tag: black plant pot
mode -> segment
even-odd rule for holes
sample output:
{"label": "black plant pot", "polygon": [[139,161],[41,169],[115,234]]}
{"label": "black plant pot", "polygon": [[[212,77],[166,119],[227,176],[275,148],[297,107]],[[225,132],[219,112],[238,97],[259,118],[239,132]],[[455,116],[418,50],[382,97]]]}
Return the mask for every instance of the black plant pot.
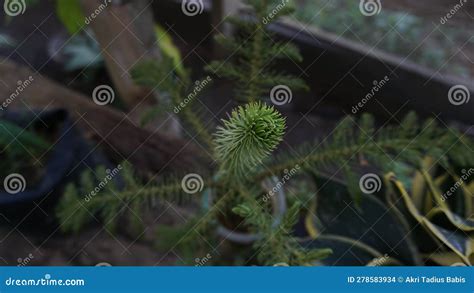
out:
{"label": "black plant pot", "polygon": [[[6,187],[6,178],[1,178],[0,199],[0,221],[15,225],[20,225],[32,229],[45,225],[50,227],[57,225],[54,213],[54,207],[61,195],[65,185],[76,180],[86,166],[93,168],[98,165],[109,165],[103,156],[94,151],[91,147],[75,128],[73,122],[66,111],[62,110],[45,111],[39,114],[9,111],[2,114],[1,118],[17,125],[23,128],[30,127],[38,128],[49,133],[54,131],[56,138],[50,149],[39,179],[32,185],[28,185],[28,178],[21,182],[22,178],[16,180],[17,184],[25,184],[24,189],[12,182],[8,193]],[[11,192],[11,188],[21,188],[18,192]],[[15,180],[13,176],[10,180]]]}

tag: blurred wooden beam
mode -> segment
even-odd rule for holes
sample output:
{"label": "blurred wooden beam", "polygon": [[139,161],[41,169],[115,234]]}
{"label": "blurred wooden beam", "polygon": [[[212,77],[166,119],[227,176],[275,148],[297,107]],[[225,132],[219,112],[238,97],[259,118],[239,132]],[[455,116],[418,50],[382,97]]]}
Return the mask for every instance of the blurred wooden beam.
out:
{"label": "blurred wooden beam", "polygon": [[[72,117],[75,126],[79,128],[84,134],[106,150],[109,155],[118,161],[129,160],[142,174],[156,174],[164,171],[181,172],[188,170],[196,171],[201,166],[206,166],[199,156],[201,152],[193,145],[186,141],[163,135],[159,132],[159,128],[152,130],[143,129],[135,125],[125,114],[106,106],[99,106],[92,102],[90,98],[69,89],[23,67],[9,61],[4,61],[0,66],[0,103],[4,112],[12,107],[16,109],[21,108],[27,111],[34,109],[49,109],[60,108],[68,110]],[[24,81],[29,79],[33,81],[27,86],[22,86],[23,90],[19,91],[19,81]],[[19,94],[12,97],[12,92]]]}
{"label": "blurred wooden beam", "polygon": [[462,0],[415,0],[417,1],[409,0],[383,0],[381,5],[385,8],[407,12],[414,14],[421,17],[431,19],[436,23],[440,23],[442,17],[445,17],[452,10],[456,7],[462,7],[449,19],[449,23],[459,25],[464,25],[467,27],[471,28],[474,21],[474,2],[469,0],[465,2]]}
{"label": "blurred wooden beam", "polygon": [[154,23],[150,0],[142,0],[130,1],[120,5],[101,0],[80,0],[88,23],[94,32],[95,37],[100,44],[105,63],[115,87],[129,109],[141,104],[151,104],[154,102],[148,90],[136,85],[131,78],[129,71],[135,64],[141,60],[149,58],[159,58],[159,51],[156,45],[156,40],[154,32]]}
{"label": "blurred wooden beam", "polygon": [[243,6],[242,1],[238,0],[213,0],[212,13],[212,20],[213,26],[217,28],[220,32],[226,35],[232,35],[232,29],[229,24],[224,22],[225,18],[229,16],[237,14]]}

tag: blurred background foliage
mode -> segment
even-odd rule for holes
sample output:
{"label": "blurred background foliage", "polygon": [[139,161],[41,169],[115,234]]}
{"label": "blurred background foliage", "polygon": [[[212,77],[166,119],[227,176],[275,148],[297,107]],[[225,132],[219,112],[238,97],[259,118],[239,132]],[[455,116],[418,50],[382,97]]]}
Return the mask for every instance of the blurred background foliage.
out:
{"label": "blurred background foliage", "polygon": [[[453,56],[458,53],[459,48],[474,32],[474,26],[461,28],[450,24],[442,25],[431,20],[402,11],[393,11],[382,8],[380,14],[369,17],[362,15],[359,8],[359,1],[331,0],[297,0],[295,17],[302,21],[316,26],[322,29],[374,48],[407,58],[414,62],[442,72],[458,75],[467,78],[474,78],[474,68],[464,60]],[[470,38],[470,46],[474,46],[474,39]],[[419,40],[425,40],[421,45]]]}

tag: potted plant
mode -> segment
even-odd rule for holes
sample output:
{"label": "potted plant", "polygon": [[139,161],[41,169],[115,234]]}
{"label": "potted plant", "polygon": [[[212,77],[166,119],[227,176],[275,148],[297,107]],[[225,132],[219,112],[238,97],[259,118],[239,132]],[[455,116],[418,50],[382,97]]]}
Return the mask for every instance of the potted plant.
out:
{"label": "potted plant", "polygon": [[[161,60],[148,60],[136,66],[132,74],[137,82],[157,89],[169,112],[179,115],[186,126],[190,126],[188,133],[202,146],[203,152],[210,160],[209,168],[189,174],[153,181],[144,182],[134,176],[131,167],[124,168],[123,173],[126,183],[122,189],[110,184],[88,202],[81,197],[88,189],[93,188],[91,175],[85,175],[80,186],[70,185],[58,210],[63,230],[77,232],[91,220],[91,214],[99,216],[111,228],[117,228],[120,217],[130,207],[136,214],[156,199],[177,202],[176,198],[185,198],[191,201],[204,202],[205,209],[194,209],[194,216],[180,227],[161,227],[156,238],[169,244],[168,251],[179,249],[186,250],[186,264],[192,264],[198,254],[206,255],[223,241],[221,237],[252,245],[233,251],[235,263],[308,265],[325,258],[331,253],[331,247],[319,245],[313,238],[308,245],[302,245],[295,236],[295,227],[303,210],[311,212],[309,200],[294,200],[283,215],[285,188],[280,182],[292,180],[288,173],[295,169],[300,173],[334,182],[334,175],[322,176],[324,167],[335,166],[344,176],[344,187],[356,204],[363,201],[364,188],[359,188],[360,174],[351,165],[360,160],[383,171],[392,171],[394,163],[419,162],[426,154],[443,161],[455,152],[457,160],[473,162],[474,157],[462,152],[466,145],[473,145],[469,139],[458,145],[459,135],[454,131],[446,131],[430,120],[420,127],[415,115],[407,115],[400,125],[378,128],[371,115],[363,115],[359,118],[349,116],[342,120],[326,139],[275,155],[287,129],[285,117],[274,107],[291,100],[292,89],[304,89],[305,85],[299,78],[273,68],[272,60],[289,56],[298,59],[299,53],[291,44],[274,42],[267,33],[267,27],[277,17],[267,18],[279,1],[246,1],[253,8],[255,21],[249,24],[238,19],[232,20],[240,30],[235,39],[218,38],[224,48],[231,50],[230,60],[212,62],[207,68],[217,77],[226,78],[235,84],[235,92],[228,94],[235,96],[238,104],[214,130],[205,124],[199,114],[200,98],[205,80],[209,81],[209,76],[193,83],[187,70],[177,72],[173,59],[166,56]],[[278,15],[290,14],[290,6],[285,6]],[[214,263],[220,263],[217,257],[208,258]],[[441,151],[455,145],[448,153]],[[271,101],[273,105],[265,104],[262,100]]]}

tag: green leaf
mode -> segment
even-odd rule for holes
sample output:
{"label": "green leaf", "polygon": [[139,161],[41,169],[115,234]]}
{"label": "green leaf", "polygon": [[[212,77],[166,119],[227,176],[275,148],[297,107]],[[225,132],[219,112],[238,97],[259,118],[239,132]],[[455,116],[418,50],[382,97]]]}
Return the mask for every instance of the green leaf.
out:
{"label": "green leaf", "polygon": [[41,154],[45,152],[49,147],[49,143],[44,140],[44,139],[33,132],[29,131],[9,122],[4,120],[0,120],[0,146],[2,149],[2,151],[10,152],[18,154],[22,154],[27,157],[31,156],[28,152],[35,154]]}
{"label": "green leaf", "polygon": [[80,31],[85,25],[85,17],[82,11],[82,9],[78,0],[56,0],[56,12],[58,17],[64,25],[70,34],[72,35]]}
{"label": "green leaf", "polygon": [[[459,256],[466,265],[471,265],[470,257],[473,253],[474,242],[468,234],[458,232],[459,230],[472,231],[472,222],[464,220],[450,212],[447,207],[442,205],[427,215],[425,215],[425,211],[421,210],[418,210],[412,200],[412,198],[403,184],[392,174],[386,176],[393,186],[393,188],[405,205],[405,208],[424,230]],[[430,218],[434,217],[436,215],[443,215],[447,217],[455,227],[454,230],[434,223]],[[437,193],[436,187],[432,186],[432,193]],[[432,182],[428,182],[427,185],[432,185]],[[427,178],[425,173],[425,180]]]}
{"label": "green leaf", "polygon": [[174,43],[172,38],[164,28],[157,24],[155,26],[155,32],[158,44],[161,51],[164,55],[172,59],[175,70],[179,76],[184,77],[186,73],[183,63],[181,53],[178,47]]}
{"label": "green leaf", "polygon": [[246,217],[250,216],[252,212],[252,209],[248,206],[244,204],[242,204],[235,207],[232,210],[232,212],[240,216],[245,218]]}

